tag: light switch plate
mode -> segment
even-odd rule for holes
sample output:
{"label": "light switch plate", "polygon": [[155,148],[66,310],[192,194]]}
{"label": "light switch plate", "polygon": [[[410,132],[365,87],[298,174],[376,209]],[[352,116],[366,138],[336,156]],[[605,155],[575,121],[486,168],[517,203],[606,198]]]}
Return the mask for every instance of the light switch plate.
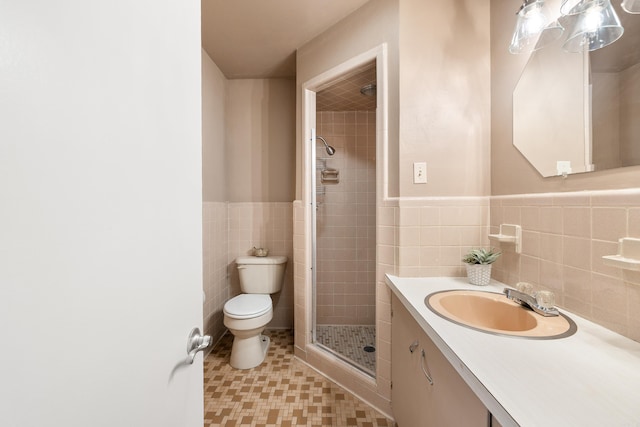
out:
{"label": "light switch plate", "polygon": [[426,162],[415,162],[413,165],[414,178],[413,182],[416,184],[420,184],[427,183],[427,167]]}

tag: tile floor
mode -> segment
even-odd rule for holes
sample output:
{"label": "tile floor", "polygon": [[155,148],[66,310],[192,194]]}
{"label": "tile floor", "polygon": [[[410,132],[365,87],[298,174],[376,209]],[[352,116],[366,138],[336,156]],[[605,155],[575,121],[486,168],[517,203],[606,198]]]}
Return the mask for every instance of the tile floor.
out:
{"label": "tile floor", "polygon": [[361,367],[370,374],[374,375],[376,370],[375,339],[375,326],[371,325],[317,325],[316,334],[317,342],[333,350]]}
{"label": "tile floor", "polygon": [[228,333],[204,360],[204,371],[205,427],[214,426],[253,426],[257,427],[278,426],[350,426],[373,427],[394,426],[393,422],[371,408],[293,357],[293,333],[288,330],[269,330],[264,333],[271,337],[271,345],[266,360],[258,367],[248,370],[235,370],[228,365],[232,341],[232,336]]}

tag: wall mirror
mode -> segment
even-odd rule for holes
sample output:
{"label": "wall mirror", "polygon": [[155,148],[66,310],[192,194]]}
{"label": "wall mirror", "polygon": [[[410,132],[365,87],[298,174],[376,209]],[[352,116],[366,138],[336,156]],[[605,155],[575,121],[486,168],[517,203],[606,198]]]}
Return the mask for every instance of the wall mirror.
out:
{"label": "wall mirror", "polygon": [[[562,48],[565,37],[543,48],[532,53],[513,92],[513,144],[544,177],[640,165],[640,15],[632,15],[622,11],[619,4],[615,4],[616,11],[624,28],[624,35],[611,45],[591,52],[577,53],[566,53]],[[560,23],[570,29],[570,17],[560,17]]]}

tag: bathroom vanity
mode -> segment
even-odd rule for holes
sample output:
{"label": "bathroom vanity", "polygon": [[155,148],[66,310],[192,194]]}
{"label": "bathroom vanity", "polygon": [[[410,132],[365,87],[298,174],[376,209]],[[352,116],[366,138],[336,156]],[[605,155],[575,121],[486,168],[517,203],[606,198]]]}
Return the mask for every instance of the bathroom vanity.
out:
{"label": "bathroom vanity", "polygon": [[536,339],[490,334],[459,325],[434,313],[425,304],[425,298],[434,292],[461,289],[502,293],[505,285],[494,281],[487,287],[472,286],[463,278],[401,278],[387,275],[387,283],[392,291],[392,405],[399,427],[422,426],[609,426],[640,426],[640,344],[561,309],[577,326],[577,331],[571,336],[554,339]]}
{"label": "bathroom vanity", "polygon": [[487,427],[488,410],[455,370],[435,344],[421,328],[395,295],[392,298],[392,376],[393,380],[392,404],[398,426],[452,426]]}

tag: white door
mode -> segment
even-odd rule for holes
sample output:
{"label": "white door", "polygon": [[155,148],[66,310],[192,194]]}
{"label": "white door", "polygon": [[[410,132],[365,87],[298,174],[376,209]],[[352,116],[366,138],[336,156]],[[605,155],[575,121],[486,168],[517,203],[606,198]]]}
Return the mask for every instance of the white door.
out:
{"label": "white door", "polygon": [[201,209],[200,1],[192,0],[112,0],[105,2],[81,0],[0,0],[0,424],[4,427],[146,426],[201,427],[203,422],[202,381],[202,354],[198,354],[193,365],[185,364],[187,336],[193,327],[202,326]]}

